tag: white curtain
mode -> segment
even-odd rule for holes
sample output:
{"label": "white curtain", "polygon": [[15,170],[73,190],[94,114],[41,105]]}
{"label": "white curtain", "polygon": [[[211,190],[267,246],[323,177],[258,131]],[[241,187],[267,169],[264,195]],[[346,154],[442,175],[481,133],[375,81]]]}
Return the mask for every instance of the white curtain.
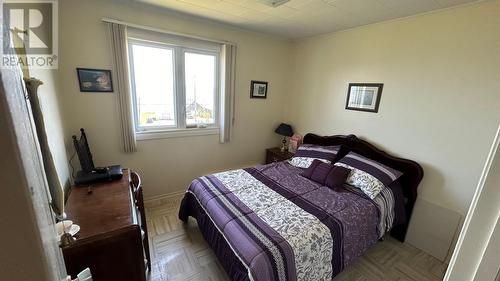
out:
{"label": "white curtain", "polygon": [[235,95],[235,78],[236,46],[232,44],[224,44],[222,48],[222,64],[221,68],[222,72],[221,78],[222,96],[220,104],[220,142],[225,143],[229,142],[231,138],[231,131],[234,124]]}
{"label": "white curtain", "polygon": [[121,121],[123,148],[125,152],[136,152],[136,140],[133,116],[132,112],[132,97],[130,88],[129,73],[129,69],[127,35],[127,26],[115,23],[107,23],[110,31],[114,66],[114,83],[118,98]]}

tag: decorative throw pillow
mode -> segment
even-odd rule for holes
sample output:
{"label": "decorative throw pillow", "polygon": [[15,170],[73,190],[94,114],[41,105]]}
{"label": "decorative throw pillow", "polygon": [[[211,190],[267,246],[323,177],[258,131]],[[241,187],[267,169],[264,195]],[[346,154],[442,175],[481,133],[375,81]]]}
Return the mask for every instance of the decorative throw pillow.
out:
{"label": "decorative throw pillow", "polygon": [[301,175],[305,177],[323,185],[325,185],[324,184],[329,173],[333,167],[334,166],[316,159],[314,160],[313,160],[311,164]]}
{"label": "decorative throw pillow", "polygon": [[321,146],[309,144],[302,144],[297,150],[293,158],[289,162],[291,165],[302,168],[308,168],[315,159],[319,160],[326,163],[330,163],[334,160],[340,149],[340,146]]}
{"label": "decorative throw pillow", "polygon": [[349,152],[345,157],[338,161],[335,165],[351,169],[350,173],[346,181],[349,184],[360,189],[369,197],[373,199],[387,186],[399,178],[403,174],[396,170],[375,161],[362,156],[353,152]]}
{"label": "decorative throw pillow", "polygon": [[349,175],[350,170],[344,167],[336,166],[323,162],[319,160],[315,159],[311,164],[301,175],[316,182],[322,185],[325,185],[337,191],[341,191],[348,175]]}
{"label": "decorative throw pillow", "polygon": [[351,170],[345,167],[337,166],[333,166],[333,167],[327,177],[325,183],[325,185],[334,190],[340,192],[344,189],[344,186],[343,186],[347,179],[349,175]]}

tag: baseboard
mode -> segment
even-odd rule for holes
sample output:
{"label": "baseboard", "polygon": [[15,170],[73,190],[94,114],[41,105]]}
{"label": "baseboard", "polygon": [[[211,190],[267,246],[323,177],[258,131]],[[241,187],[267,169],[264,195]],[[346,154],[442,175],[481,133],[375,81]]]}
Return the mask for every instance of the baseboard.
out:
{"label": "baseboard", "polygon": [[150,208],[153,207],[166,204],[173,204],[177,202],[184,196],[185,192],[186,191],[178,191],[176,192],[154,196],[146,198],[144,201],[145,206]]}

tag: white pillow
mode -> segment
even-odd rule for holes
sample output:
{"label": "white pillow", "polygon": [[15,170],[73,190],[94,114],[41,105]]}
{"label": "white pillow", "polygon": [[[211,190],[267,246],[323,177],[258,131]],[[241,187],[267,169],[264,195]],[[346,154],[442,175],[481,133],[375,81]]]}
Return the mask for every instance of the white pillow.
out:
{"label": "white pillow", "polygon": [[293,158],[289,162],[291,165],[302,168],[308,168],[312,163],[316,159],[326,163],[332,163],[336,157],[341,146],[322,146],[310,144],[302,144],[297,150]]}
{"label": "white pillow", "polygon": [[385,188],[385,185],[379,180],[370,174],[359,169],[353,167],[346,164],[337,162],[333,165],[347,168],[351,170],[346,180],[346,183],[353,186],[358,188],[364,192],[367,196],[373,199]]}
{"label": "white pillow", "polygon": [[288,162],[292,165],[301,168],[307,168],[311,165],[314,160],[318,160],[329,164],[331,163],[331,161],[323,159],[307,157],[294,157]]}

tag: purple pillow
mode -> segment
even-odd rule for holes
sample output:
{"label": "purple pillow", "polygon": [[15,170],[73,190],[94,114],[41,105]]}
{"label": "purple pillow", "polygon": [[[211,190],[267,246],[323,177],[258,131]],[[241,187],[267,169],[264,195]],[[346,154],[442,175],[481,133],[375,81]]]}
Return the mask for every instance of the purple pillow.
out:
{"label": "purple pillow", "polygon": [[317,165],[318,165],[323,162],[317,160],[313,160],[311,164],[303,171],[301,175],[309,179],[312,177],[312,174]]}
{"label": "purple pillow", "polygon": [[343,185],[346,181],[350,173],[350,169],[344,167],[338,166],[333,166],[333,167],[327,176],[325,183],[325,185],[331,188],[336,191],[340,191],[339,192],[343,190]]}
{"label": "purple pillow", "polygon": [[349,174],[350,170],[346,168],[336,166],[323,162],[319,160],[315,159],[311,164],[301,175],[320,184],[325,185],[337,191],[341,190],[346,179]]}

